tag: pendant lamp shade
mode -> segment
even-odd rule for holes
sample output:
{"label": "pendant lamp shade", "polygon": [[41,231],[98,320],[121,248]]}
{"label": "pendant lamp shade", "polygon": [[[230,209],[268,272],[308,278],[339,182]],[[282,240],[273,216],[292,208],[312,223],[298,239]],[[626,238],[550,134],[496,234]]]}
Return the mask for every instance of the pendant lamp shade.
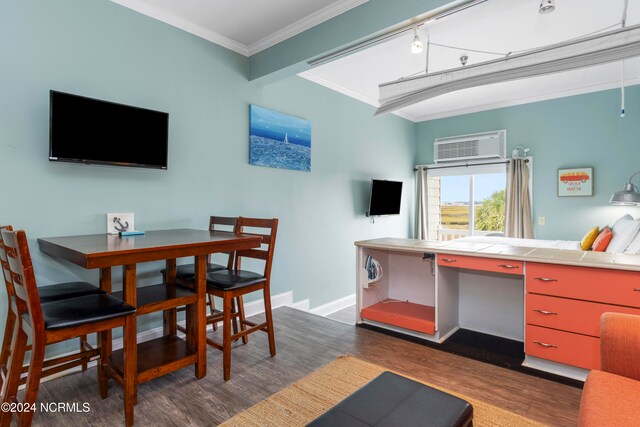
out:
{"label": "pendant lamp shade", "polygon": [[640,194],[637,190],[637,187],[631,183],[631,178],[632,178],[639,173],[635,173],[624,186],[622,190],[614,193],[610,199],[610,203],[616,205],[640,205]]}
{"label": "pendant lamp shade", "polygon": [[631,183],[633,177],[640,174],[640,172],[637,172],[629,177],[629,179],[622,189],[621,191],[617,191],[613,194],[609,200],[609,203],[616,205],[640,205],[640,194],[637,187]]}

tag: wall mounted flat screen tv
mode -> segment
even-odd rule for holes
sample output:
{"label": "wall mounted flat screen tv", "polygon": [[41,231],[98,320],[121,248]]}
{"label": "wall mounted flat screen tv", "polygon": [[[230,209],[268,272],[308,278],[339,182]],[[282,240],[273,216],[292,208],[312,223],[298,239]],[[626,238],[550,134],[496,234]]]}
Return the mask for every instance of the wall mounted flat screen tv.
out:
{"label": "wall mounted flat screen tv", "polygon": [[168,143],[168,113],[130,106],[50,90],[50,136],[49,161],[58,161],[163,169],[167,169]]}
{"label": "wall mounted flat screen tv", "polygon": [[402,182],[395,181],[379,180],[373,179],[371,187],[370,200],[368,215],[369,216],[395,215],[400,213],[402,186]]}

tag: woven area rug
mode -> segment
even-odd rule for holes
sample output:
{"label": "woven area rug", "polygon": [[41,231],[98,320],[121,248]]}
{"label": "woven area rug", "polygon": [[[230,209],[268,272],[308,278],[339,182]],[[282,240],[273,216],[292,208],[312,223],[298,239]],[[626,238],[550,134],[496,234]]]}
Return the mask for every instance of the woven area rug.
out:
{"label": "woven area rug", "polygon": [[[388,369],[369,363],[351,356],[343,356],[303,378],[223,423],[224,427],[249,427],[304,426],[334,406],[349,395],[383,372]],[[545,425],[519,415],[449,390],[420,381],[425,384],[461,398],[472,404],[474,412],[473,427],[524,427]]]}

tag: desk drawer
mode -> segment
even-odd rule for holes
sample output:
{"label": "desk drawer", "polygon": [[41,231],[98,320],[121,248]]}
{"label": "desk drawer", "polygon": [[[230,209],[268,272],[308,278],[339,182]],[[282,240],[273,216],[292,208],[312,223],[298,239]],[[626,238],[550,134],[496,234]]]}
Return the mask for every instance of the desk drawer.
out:
{"label": "desk drawer", "polygon": [[527,324],[540,326],[599,337],[600,333],[600,317],[605,312],[613,312],[640,315],[640,309],[568,299],[532,294],[528,293],[526,297],[526,320]]}
{"label": "desk drawer", "polygon": [[477,257],[453,255],[438,254],[438,265],[446,267],[451,267],[465,269],[487,271],[518,275],[523,275],[523,262],[510,260],[496,259]]}
{"label": "desk drawer", "polygon": [[528,355],[574,366],[586,369],[599,369],[600,363],[599,338],[550,329],[529,325],[527,325],[526,332],[525,353]]}
{"label": "desk drawer", "polygon": [[580,267],[550,264],[532,263],[527,263],[527,271],[526,280],[527,292],[593,301],[603,303],[616,304],[634,307],[640,307],[640,272],[636,272],[584,267]]}

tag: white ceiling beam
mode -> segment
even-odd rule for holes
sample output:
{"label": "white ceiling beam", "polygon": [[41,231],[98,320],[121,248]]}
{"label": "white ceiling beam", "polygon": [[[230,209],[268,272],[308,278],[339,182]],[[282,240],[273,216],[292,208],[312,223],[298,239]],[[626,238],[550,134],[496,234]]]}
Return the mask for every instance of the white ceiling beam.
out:
{"label": "white ceiling beam", "polygon": [[376,110],[376,115],[394,111],[443,94],[468,88],[550,74],[618,61],[640,55],[640,25],[637,25],[571,41],[557,44],[491,61],[411,78],[407,78],[379,85],[380,97],[380,107]]}

